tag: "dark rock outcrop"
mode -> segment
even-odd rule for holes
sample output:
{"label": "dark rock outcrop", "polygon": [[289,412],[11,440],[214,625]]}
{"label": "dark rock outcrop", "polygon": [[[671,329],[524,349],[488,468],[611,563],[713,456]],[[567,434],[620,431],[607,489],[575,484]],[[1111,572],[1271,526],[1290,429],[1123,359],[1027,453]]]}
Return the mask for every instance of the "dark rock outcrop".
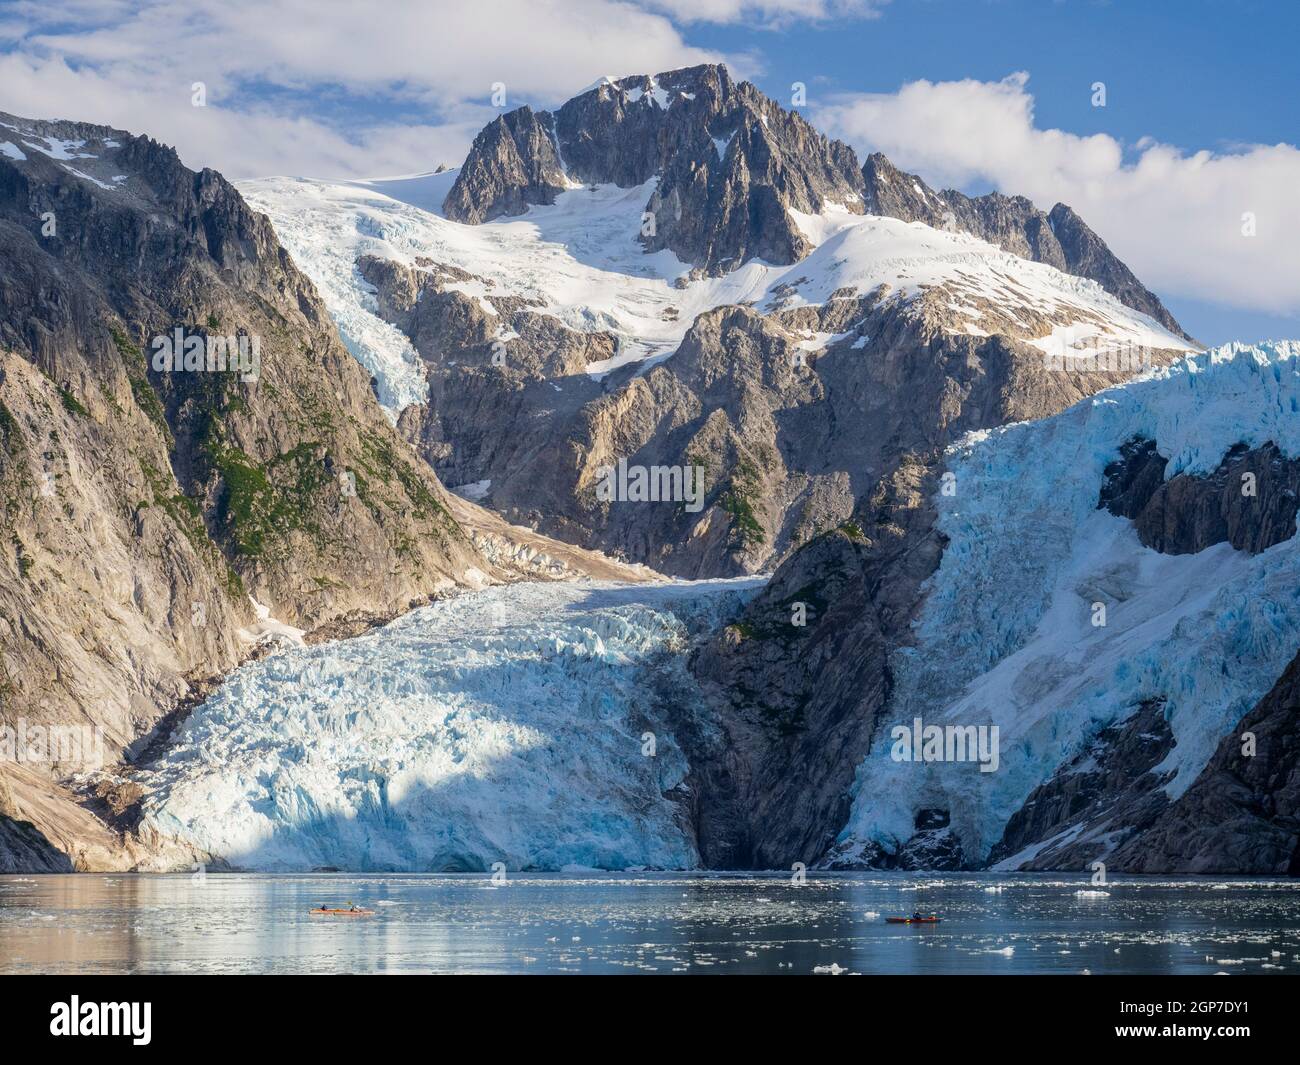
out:
{"label": "dark rock outcrop", "polygon": [[14,819],[0,815],[0,874],[23,873],[74,873],[74,865],[68,856],[53,846],[40,830],[30,822]]}
{"label": "dark rock outcrop", "polygon": [[1211,759],[1191,787],[1157,817],[1148,828],[1119,848],[1108,863],[1111,868],[1138,873],[1186,873],[1300,876],[1300,654],[1289,665],[1272,689],[1219,745]]}
{"label": "dark rock outcrop", "polygon": [[820,869],[835,871],[875,869],[914,871],[956,871],[969,867],[959,837],[951,830],[949,810],[929,808],[916,811],[914,833],[896,852],[887,850],[880,843],[852,838],[838,842],[826,852],[817,864]]}
{"label": "dark rock outcrop", "polygon": [[915,833],[903,846],[896,857],[896,867],[903,870],[932,870],[953,871],[963,869],[965,862],[965,856],[959,839],[950,827],[950,815],[947,810],[935,809],[924,809],[917,812],[914,825]]}
{"label": "dark rock outcrop", "polygon": [[1125,720],[1101,731],[1091,746],[1035,789],[1008,823],[1001,838],[986,861],[991,866],[1035,847],[1017,869],[1086,871],[1094,860],[1106,858],[1116,845],[1151,824],[1168,803],[1161,788],[1174,776],[1173,770],[1160,775],[1156,769],[1174,747],[1173,735],[1164,715],[1164,700],[1155,699],[1141,705]]}
{"label": "dark rock outcrop", "polygon": [[531,204],[553,204],[556,195],[567,187],[555,145],[554,119],[548,112],[536,113],[526,106],[499,117],[483,129],[475,139],[469,156],[444,204],[448,217],[475,224],[501,216],[522,214]]}
{"label": "dark rock outcrop", "polygon": [[36,872],[69,873],[75,871],[70,857],[60,850],[31,822],[22,818],[22,813],[15,801],[4,771],[0,768],[0,874]]}
{"label": "dark rock outcrop", "polygon": [[1294,537],[1300,501],[1300,459],[1287,459],[1272,442],[1253,449],[1241,443],[1231,448],[1215,471],[1205,476],[1179,474],[1165,481],[1166,459],[1159,454],[1153,441],[1137,439],[1124,444],[1119,460],[1108,467],[1098,506],[1132,520],[1142,544],[1165,554],[1193,554],[1217,543],[1229,543],[1235,549],[1255,554]]}

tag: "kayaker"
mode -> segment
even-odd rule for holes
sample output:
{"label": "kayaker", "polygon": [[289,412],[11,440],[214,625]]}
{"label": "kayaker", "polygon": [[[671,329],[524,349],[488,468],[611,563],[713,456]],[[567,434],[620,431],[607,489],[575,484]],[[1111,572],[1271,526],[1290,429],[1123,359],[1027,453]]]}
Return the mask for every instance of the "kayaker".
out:
{"label": "kayaker", "polygon": [[920,921],[923,919],[921,913],[915,911],[912,915],[912,921]]}

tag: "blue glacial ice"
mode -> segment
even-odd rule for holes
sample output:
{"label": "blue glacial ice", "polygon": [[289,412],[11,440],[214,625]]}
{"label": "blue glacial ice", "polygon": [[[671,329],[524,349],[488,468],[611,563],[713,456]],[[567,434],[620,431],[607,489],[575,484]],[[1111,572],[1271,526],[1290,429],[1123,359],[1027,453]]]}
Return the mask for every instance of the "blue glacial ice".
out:
{"label": "blue glacial ice", "polygon": [[[1088,747],[1103,728],[1128,716],[1147,697],[1162,697],[1176,745],[1160,770],[1176,772],[1166,789],[1171,798],[1187,789],[1221,739],[1270,687],[1300,647],[1300,554],[1295,537],[1251,558],[1223,543],[1194,555],[1166,556],[1142,547],[1128,521],[1096,509],[1105,469],[1124,442],[1136,436],[1152,439],[1169,462],[1165,476],[1213,471],[1232,445],[1275,443],[1289,457],[1300,455],[1300,342],[1225,346],[1096,395],[1051,418],[971,435],[950,451],[947,468],[955,475],[955,495],[938,497],[939,526],[949,541],[914,629],[915,643],[895,655],[896,692],[872,751],[857,770],[851,815],[840,841],[875,842],[891,852],[912,835],[918,808],[948,808],[968,859],[985,856],[1034,787]],[[926,724],[999,725],[1002,766],[984,775],[975,763],[894,762],[888,729],[920,717]],[[1106,626],[1092,625],[1092,603],[1106,605]]]}
{"label": "blue glacial ice", "polygon": [[[159,833],[238,868],[266,871],[337,869],[396,871],[522,869],[694,867],[699,859],[675,804],[662,794],[683,782],[688,767],[655,703],[664,687],[690,692],[681,654],[691,637],[734,613],[760,580],[644,584],[530,583],[490,588],[421,608],[357,639],[283,651],[240,668],[184,723],[164,757],[147,774],[146,824]],[[655,756],[644,755],[646,732],[655,734]]]}

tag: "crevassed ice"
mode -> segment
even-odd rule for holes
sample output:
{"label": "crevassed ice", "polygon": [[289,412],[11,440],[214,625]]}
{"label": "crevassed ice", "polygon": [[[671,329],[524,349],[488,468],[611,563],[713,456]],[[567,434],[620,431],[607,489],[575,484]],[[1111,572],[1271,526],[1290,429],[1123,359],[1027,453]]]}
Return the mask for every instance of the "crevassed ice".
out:
{"label": "crevassed ice", "polygon": [[[1300,456],[1300,342],[1232,344],[1099,394],[1052,418],[972,435],[950,452],[948,469],[956,476],[956,495],[938,497],[939,527],[949,541],[915,629],[916,644],[895,656],[896,695],[872,753],[858,769],[851,819],[840,839],[873,840],[893,849],[912,835],[917,808],[948,808],[968,858],[984,857],[1035,786],[1088,747],[1100,730],[1132,713],[1147,697],[1163,697],[1176,745],[1160,770],[1177,772],[1166,791],[1174,798],[1189,787],[1223,736],[1270,688],[1300,646],[1300,552],[1295,537],[1253,557],[1222,544],[1193,555],[1163,555],[1142,546],[1129,522],[1096,508],[1106,466],[1133,436],[1152,438],[1169,462],[1166,474],[1211,472],[1238,441],[1254,447],[1273,441],[1287,456]],[[998,724],[1002,767],[984,775],[976,764],[893,762],[888,729],[917,717],[928,723]],[[1091,625],[1092,603],[1107,604],[1106,627]]]}
{"label": "crevassed ice", "polygon": [[[678,654],[690,637],[735,611],[761,580],[642,585],[533,583],[491,588],[422,608],[360,638],[280,653],[241,668],[185,722],[165,757],[147,775],[146,824],[240,868],[268,871],[338,869],[400,871],[519,869],[694,867],[698,857],[664,792],[682,782],[687,766],[657,706],[668,687],[689,705],[689,683]],[[655,756],[643,755],[644,733],[655,733]]]}

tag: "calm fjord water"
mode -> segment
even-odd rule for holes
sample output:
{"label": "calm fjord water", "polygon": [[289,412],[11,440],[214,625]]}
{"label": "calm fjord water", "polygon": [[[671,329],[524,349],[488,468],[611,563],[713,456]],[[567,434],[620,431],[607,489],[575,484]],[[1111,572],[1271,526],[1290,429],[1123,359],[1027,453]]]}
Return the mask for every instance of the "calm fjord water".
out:
{"label": "calm fjord water", "polygon": [[[1088,879],[1049,875],[856,873],[809,876],[805,885],[793,886],[788,875],[665,873],[512,874],[502,886],[483,874],[390,875],[318,874],[99,875],[0,877],[0,973],[349,972],[811,973],[820,968],[869,973],[1300,973],[1300,881],[1209,878],[1119,878],[1106,898],[1078,897]],[[377,910],[373,918],[334,920],[309,916],[310,908],[350,902]],[[936,911],[946,919],[937,927],[887,925],[885,916]]]}

